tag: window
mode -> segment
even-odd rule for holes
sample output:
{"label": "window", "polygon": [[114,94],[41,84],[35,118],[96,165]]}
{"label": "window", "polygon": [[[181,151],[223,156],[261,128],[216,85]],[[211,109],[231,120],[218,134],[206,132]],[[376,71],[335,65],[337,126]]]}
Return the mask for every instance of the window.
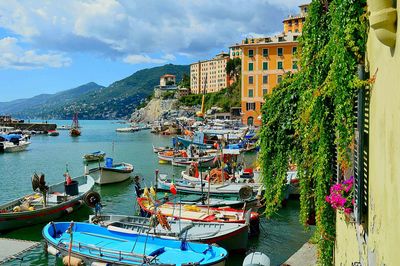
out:
{"label": "window", "polygon": [[267,84],[268,82],[268,75],[263,75],[263,84]]}
{"label": "window", "polygon": [[249,71],[253,71],[253,63],[249,63],[248,65],[248,69]]}
{"label": "window", "polygon": [[237,57],[239,54],[239,52],[236,52]]}
{"label": "window", "polygon": [[298,69],[297,62],[298,61],[293,61],[292,64],[292,69],[296,69],[297,70]]}
{"label": "window", "polygon": [[253,89],[249,89],[248,92],[248,97],[254,97],[254,90]]}
{"label": "window", "polygon": [[255,56],[254,55],[254,50],[250,49],[248,52],[248,56],[251,57]]}
{"label": "window", "polygon": [[267,94],[268,93],[268,89],[267,88],[263,88],[263,91],[262,89],[263,96]]}
{"label": "window", "polygon": [[279,56],[283,56],[283,48],[277,48],[278,57]]}
{"label": "window", "polygon": [[281,83],[282,79],[282,75],[278,75],[277,78],[277,82],[278,84]]}
{"label": "window", "polygon": [[232,52],[232,56],[235,56],[235,52]]}
{"label": "window", "polygon": [[293,40],[296,41],[297,41],[298,37],[299,36],[293,36]]}
{"label": "window", "polygon": [[268,57],[269,55],[269,50],[267,49],[263,49],[263,55],[264,57]]}
{"label": "window", "polygon": [[251,110],[255,110],[255,103],[246,103],[246,109],[247,111]]}
{"label": "window", "polygon": [[279,69],[283,69],[283,62],[282,61],[278,61],[277,64],[277,68]]}
{"label": "window", "polygon": [[284,37],[280,37],[282,36],[278,37],[278,41],[281,42],[285,41],[284,40]]}
{"label": "window", "polygon": [[297,52],[297,47],[293,47],[292,49],[292,53],[294,56]]}
{"label": "window", "polygon": [[262,67],[263,70],[268,70],[268,62],[263,62]]}
{"label": "window", "polygon": [[298,33],[300,31],[297,29],[296,28],[295,33]]}
{"label": "window", "polygon": [[248,82],[249,84],[253,84],[253,80],[254,82],[253,77],[254,76],[249,76],[248,78]]}

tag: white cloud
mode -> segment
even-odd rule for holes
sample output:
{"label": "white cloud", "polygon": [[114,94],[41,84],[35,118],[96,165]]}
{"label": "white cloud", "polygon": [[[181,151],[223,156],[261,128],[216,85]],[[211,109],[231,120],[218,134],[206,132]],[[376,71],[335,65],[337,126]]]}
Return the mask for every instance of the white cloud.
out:
{"label": "white cloud", "polygon": [[132,64],[151,63],[158,64],[162,64],[167,62],[168,61],[164,59],[152,58],[147,55],[145,55],[139,54],[135,55],[131,54],[133,55],[129,55],[122,59],[126,63]]}
{"label": "white cloud", "polygon": [[18,45],[18,39],[10,37],[6,37],[0,40],[0,68],[24,70],[25,69],[33,69],[46,67],[50,67],[55,68],[64,67],[70,65],[71,61],[68,57],[66,57],[62,54],[53,52],[40,54],[34,50],[25,50]]}
{"label": "white cloud", "polygon": [[[125,62],[149,62],[153,63],[171,61],[175,60],[175,55],[203,55],[217,49],[221,50],[236,42],[240,42],[241,38],[251,32],[255,32],[259,34],[271,34],[282,30],[281,20],[292,12],[297,12],[297,7],[304,0],[286,0],[282,1],[272,0],[206,0],[196,1],[174,0],[146,0],[75,0],[63,1],[9,0],[0,2],[0,27],[12,32],[26,43],[31,44],[35,49],[68,52],[92,52],[111,58],[121,58]],[[165,54],[160,58],[151,58],[151,54]]]}

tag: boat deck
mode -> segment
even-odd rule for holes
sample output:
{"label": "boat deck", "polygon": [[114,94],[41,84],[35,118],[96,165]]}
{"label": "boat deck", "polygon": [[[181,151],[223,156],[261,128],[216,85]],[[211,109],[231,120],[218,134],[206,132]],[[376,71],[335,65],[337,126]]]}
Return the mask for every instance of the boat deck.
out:
{"label": "boat deck", "polygon": [[40,245],[40,242],[27,241],[23,240],[12,239],[0,238],[0,264],[16,259],[20,259],[23,257],[23,253],[24,253]]}

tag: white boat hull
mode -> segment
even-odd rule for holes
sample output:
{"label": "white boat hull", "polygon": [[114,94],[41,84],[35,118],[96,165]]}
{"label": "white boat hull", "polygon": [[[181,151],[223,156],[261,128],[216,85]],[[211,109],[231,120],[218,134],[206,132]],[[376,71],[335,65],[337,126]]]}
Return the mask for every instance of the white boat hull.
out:
{"label": "white boat hull", "polygon": [[17,145],[16,145],[12,143],[5,143],[4,150],[4,152],[18,152],[26,150],[31,143],[32,142],[22,141]]}
{"label": "white boat hull", "polygon": [[131,164],[131,170],[129,171],[114,171],[113,169],[102,167],[89,170],[89,175],[95,180],[96,184],[102,185],[122,182],[130,178],[133,171],[133,167]]}

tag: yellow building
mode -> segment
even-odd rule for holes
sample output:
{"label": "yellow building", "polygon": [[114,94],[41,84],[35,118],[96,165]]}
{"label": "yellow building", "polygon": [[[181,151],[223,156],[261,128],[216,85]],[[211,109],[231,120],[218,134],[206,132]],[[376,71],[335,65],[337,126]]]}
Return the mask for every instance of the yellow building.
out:
{"label": "yellow building", "polygon": [[260,38],[246,38],[241,44],[237,44],[230,47],[230,55],[232,59],[239,55],[242,60],[241,94],[242,120],[243,124],[261,126],[261,108],[264,101],[264,95],[271,92],[274,87],[282,80],[284,74],[288,72],[296,72],[298,68],[297,48],[298,44],[298,38],[301,34],[303,24],[307,10],[308,4],[300,6],[301,13],[296,16],[290,16],[283,21],[284,27],[284,32],[276,36]]}
{"label": "yellow building", "polygon": [[200,61],[196,63],[191,64],[190,67],[191,93],[197,94],[206,93],[216,92],[227,87],[229,84],[229,78],[226,72],[226,64],[229,59],[229,54],[222,52],[210,60]]}
{"label": "yellow building", "polygon": [[286,34],[291,32],[298,33],[302,32],[303,24],[304,24],[306,15],[308,11],[308,4],[304,4],[299,6],[300,10],[300,14],[293,16],[291,15],[287,17],[287,18],[283,20],[284,28],[284,33]]}
{"label": "yellow building", "polygon": [[356,223],[346,223],[342,216],[338,215],[336,226],[335,265],[400,265],[400,249],[399,245],[400,233],[400,142],[399,134],[400,130],[400,91],[399,87],[400,81],[399,71],[400,67],[400,33],[396,28],[397,18],[400,13],[400,8],[391,0],[368,0],[370,15],[370,28],[367,50],[370,75],[376,73],[375,80],[370,91],[369,116],[369,132],[366,141],[369,150],[367,159],[364,165],[368,175],[368,179],[356,192],[366,196],[367,201],[364,207],[365,211],[358,217],[359,205],[356,210]]}

